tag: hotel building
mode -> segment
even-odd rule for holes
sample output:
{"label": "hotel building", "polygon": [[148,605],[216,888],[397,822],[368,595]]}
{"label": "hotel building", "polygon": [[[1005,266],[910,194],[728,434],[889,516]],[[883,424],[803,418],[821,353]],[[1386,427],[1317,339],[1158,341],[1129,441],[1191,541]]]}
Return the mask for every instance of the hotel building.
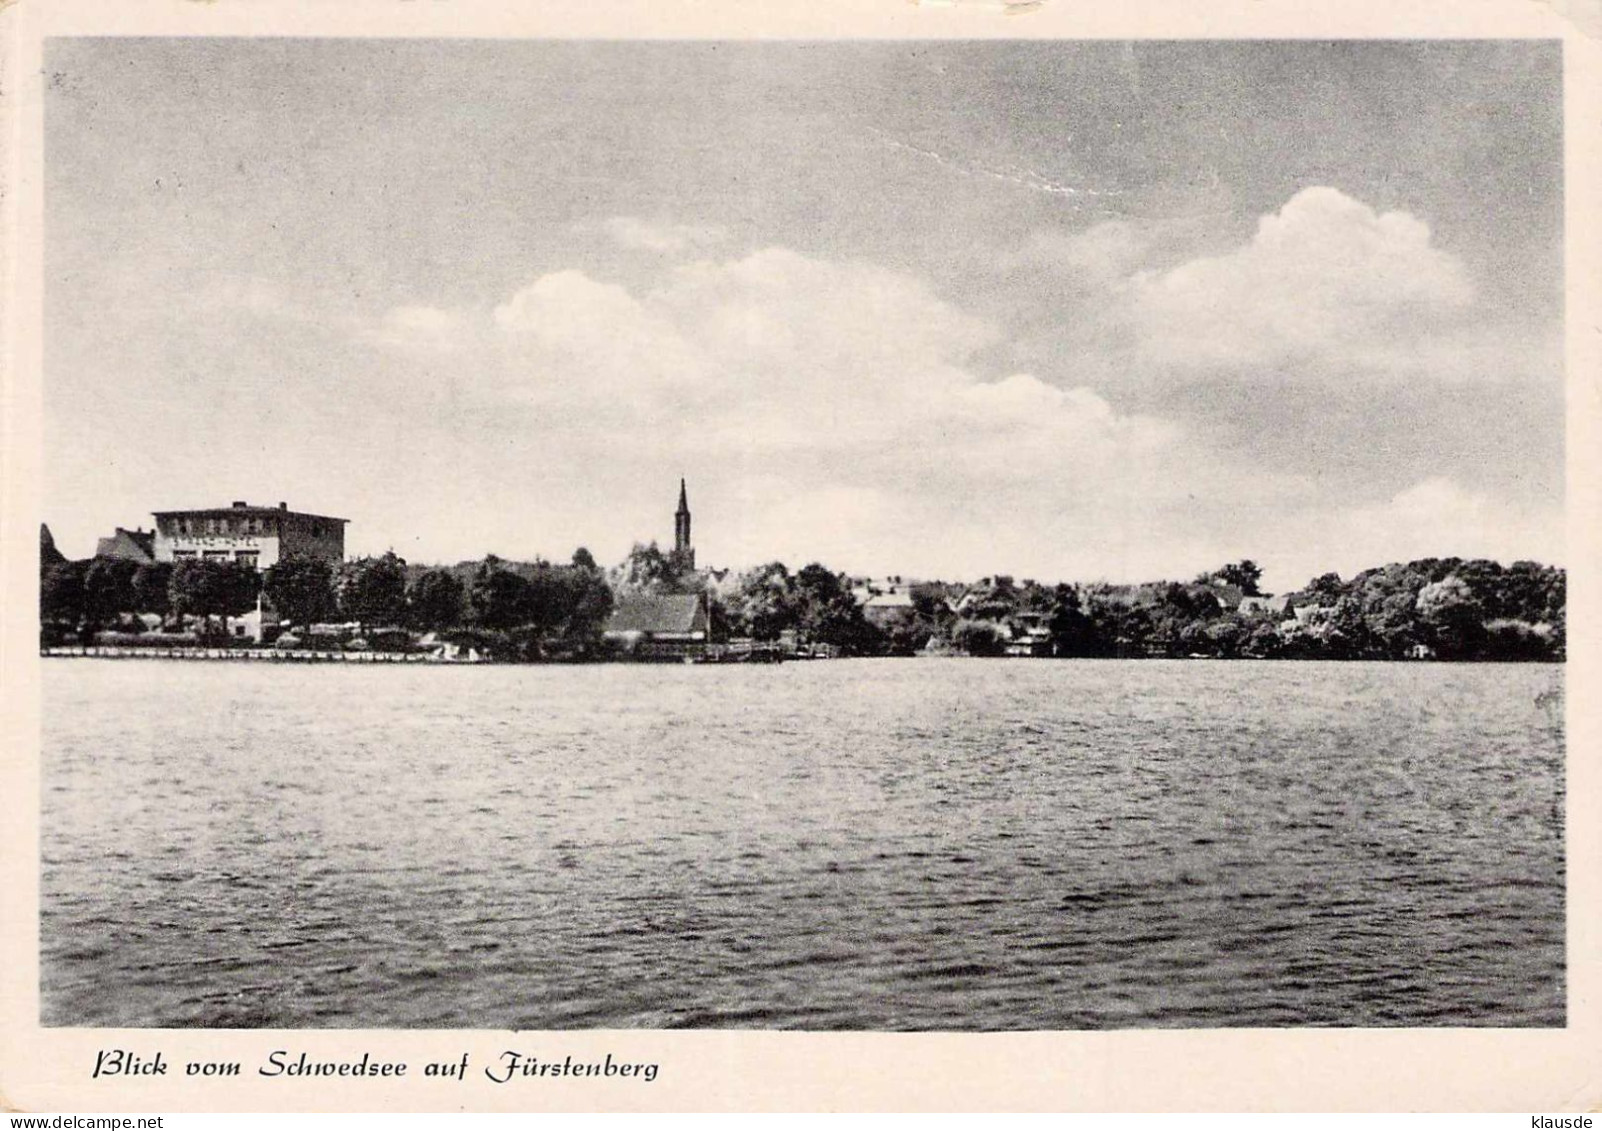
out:
{"label": "hotel building", "polygon": [[253,506],[238,500],[229,507],[155,513],[154,558],[158,561],[177,561],[191,558],[239,562],[263,570],[288,557],[320,560],[337,567],[344,559],[344,529],[347,519],[290,511],[283,501],[275,507]]}

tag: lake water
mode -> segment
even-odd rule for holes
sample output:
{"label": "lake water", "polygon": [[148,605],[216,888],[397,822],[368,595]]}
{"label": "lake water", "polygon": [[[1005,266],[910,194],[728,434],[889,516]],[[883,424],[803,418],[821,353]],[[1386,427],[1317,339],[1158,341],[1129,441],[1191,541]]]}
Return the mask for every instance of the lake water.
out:
{"label": "lake water", "polygon": [[945,1029],[1064,1029],[1169,1026],[1558,1026],[1565,1023],[1562,668],[1547,666],[909,659],[728,666],[365,667],[86,660],[45,660],[41,930],[43,1023],[74,1026]]}

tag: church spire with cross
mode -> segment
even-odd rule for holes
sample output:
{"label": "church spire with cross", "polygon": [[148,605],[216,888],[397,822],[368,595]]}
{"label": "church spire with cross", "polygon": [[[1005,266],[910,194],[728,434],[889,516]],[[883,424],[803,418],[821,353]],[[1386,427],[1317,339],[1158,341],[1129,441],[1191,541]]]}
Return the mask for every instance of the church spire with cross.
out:
{"label": "church spire with cross", "polygon": [[681,478],[680,491],[677,510],[675,514],[675,541],[673,557],[682,569],[693,570],[695,566],[695,552],[692,544],[691,531],[691,514],[687,499],[687,490],[685,480]]}

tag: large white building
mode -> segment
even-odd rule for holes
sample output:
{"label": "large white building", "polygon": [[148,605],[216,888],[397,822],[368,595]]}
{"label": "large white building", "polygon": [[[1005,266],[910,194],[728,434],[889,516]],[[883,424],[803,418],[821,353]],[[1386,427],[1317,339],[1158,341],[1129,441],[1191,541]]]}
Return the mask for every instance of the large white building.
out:
{"label": "large white building", "polygon": [[290,511],[282,501],[275,507],[253,506],[239,500],[226,508],[155,512],[154,556],[157,561],[176,561],[190,558],[239,562],[263,570],[286,558],[294,557],[325,561],[334,566],[343,561],[345,519]]}
{"label": "large white building", "polygon": [[[262,571],[287,558],[321,560],[336,568],[344,559],[344,519],[290,511],[286,502],[274,507],[254,506],[239,500],[228,507],[155,513],[153,552],[156,562],[170,562],[190,559],[237,562]],[[273,614],[264,600],[258,599],[256,610],[232,620],[233,633],[238,637],[259,642],[264,639],[264,626]]]}

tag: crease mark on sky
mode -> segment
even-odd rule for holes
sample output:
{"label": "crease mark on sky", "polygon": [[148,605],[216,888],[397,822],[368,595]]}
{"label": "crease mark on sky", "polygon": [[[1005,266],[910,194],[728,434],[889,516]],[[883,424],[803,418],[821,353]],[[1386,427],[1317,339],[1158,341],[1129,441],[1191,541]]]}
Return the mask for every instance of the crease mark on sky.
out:
{"label": "crease mark on sky", "polygon": [[934,162],[961,176],[986,178],[1011,183],[1030,190],[1061,196],[1123,196],[1123,189],[1098,189],[1069,185],[1045,176],[1033,169],[1018,165],[1010,165],[997,169],[979,165],[968,165],[949,159],[937,151],[919,147],[898,139],[880,130],[870,127],[873,133],[888,147],[905,151]]}
{"label": "crease mark on sky", "polygon": [[1044,6],[1046,0],[911,0],[917,7],[934,8],[948,8],[953,7],[976,8],[993,11],[999,11],[1007,15],[1016,15],[1034,11]]}

